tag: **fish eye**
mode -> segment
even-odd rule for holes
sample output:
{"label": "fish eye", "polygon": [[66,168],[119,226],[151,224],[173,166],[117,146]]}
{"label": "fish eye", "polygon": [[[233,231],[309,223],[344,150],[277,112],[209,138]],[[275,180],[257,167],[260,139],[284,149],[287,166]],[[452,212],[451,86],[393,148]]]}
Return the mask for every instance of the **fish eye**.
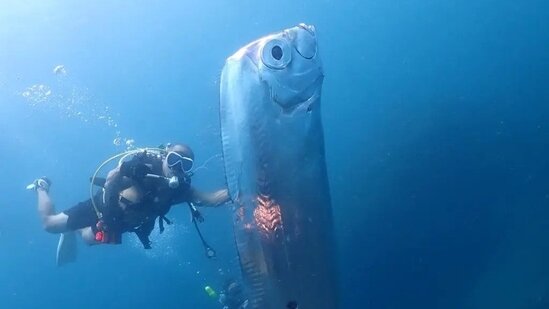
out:
{"label": "fish eye", "polygon": [[284,40],[278,39],[274,39],[269,41],[263,46],[261,54],[261,59],[264,65],[272,69],[282,69],[286,67],[291,61],[292,56],[290,44]]}
{"label": "fish eye", "polygon": [[282,58],[283,54],[282,48],[280,46],[276,45],[272,48],[271,52],[274,59],[279,60]]}

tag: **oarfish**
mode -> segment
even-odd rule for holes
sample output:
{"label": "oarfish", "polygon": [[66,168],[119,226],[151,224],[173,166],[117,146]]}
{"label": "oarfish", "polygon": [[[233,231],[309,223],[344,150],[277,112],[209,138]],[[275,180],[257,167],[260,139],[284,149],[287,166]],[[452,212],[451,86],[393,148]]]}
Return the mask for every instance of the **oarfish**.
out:
{"label": "oarfish", "polygon": [[230,195],[234,202],[234,234],[244,280],[248,289],[249,308],[268,309],[284,309],[289,301],[296,301],[301,309],[333,309],[338,307],[335,251],[330,194],[325,159],[324,141],[320,107],[321,89],[324,75],[318,52],[316,31],[313,26],[301,24],[295,27],[259,39],[242,48],[226,60],[222,73],[220,87],[220,115],[225,173]]}

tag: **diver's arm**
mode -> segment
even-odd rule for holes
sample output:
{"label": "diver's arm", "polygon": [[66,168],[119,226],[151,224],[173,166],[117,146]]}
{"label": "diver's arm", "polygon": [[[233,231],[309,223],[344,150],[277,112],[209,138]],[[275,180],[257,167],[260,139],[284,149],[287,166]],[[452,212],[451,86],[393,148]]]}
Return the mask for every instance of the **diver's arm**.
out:
{"label": "diver's arm", "polygon": [[178,204],[187,202],[200,207],[217,207],[231,201],[229,194],[227,189],[221,189],[217,191],[211,193],[207,193],[199,191],[192,187],[190,187],[188,193],[175,198],[172,201],[172,205],[176,205]]}
{"label": "diver's arm", "polygon": [[191,187],[191,201],[196,205],[202,207],[218,207],[232,200],[231,199],[227,189],[221,189],[215,192],[207,193],[201,192]]}

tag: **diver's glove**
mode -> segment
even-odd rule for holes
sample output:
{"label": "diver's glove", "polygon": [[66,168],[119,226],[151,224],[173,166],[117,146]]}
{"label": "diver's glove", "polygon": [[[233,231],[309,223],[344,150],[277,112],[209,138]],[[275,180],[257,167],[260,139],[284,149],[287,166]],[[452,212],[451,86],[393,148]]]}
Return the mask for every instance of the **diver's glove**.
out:
{"label": "diver's glove", "polygon": [[133,161],[127,161],[122,163],[119,170],[120,170],[120,175],[125,176],[131,178],[135,180],[141,180],[146,177],[147,174],[151,173],[151,168],[145,164],[140,162],[136,162],[132,160]]}

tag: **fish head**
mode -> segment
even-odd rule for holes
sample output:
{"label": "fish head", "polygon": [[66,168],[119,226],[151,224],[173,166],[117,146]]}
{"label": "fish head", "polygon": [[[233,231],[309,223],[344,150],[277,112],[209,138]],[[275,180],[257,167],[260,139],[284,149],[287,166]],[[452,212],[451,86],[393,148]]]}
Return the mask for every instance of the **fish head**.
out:
{"label": "fish head", "polygon": [[284,110],[292,110],[303,108],[309,111],[320,96],[323,74],[322,66],[318,52],[316,32],[314,26],[303,24],[299,25],[265,37],[260,39],[248,46],[248,55],[256,65],[260,81],[268,89],[272,102],[278,105]]}

